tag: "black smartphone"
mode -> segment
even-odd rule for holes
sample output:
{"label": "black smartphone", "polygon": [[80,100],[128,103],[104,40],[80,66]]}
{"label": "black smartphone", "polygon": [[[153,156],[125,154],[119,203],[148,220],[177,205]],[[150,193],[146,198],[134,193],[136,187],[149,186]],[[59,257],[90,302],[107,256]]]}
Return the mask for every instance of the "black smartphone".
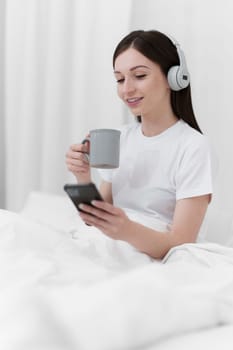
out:
{"label": "black smartphone", "polygon": [[84,204],[92,205],[91,202],[93,200],[103,200],[103,199],[100,194],[94,183],[88,183],[86,184],[66,184],[64,185],[64,189],[72,201],[76,208],[80,211],[83,211],[79,208],[79,204],[83,203]]}

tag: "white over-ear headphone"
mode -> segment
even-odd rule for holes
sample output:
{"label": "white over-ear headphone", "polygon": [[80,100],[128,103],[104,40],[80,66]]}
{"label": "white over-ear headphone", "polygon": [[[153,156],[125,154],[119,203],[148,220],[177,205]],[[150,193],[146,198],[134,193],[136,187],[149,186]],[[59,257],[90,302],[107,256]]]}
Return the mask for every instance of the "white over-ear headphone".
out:
{"label": "white over-ear headphone", "polygon": [[173,66],[169,69],[167,76],[168,83],[171,89],[175,91],[179,91],[185,88],[189,85],[190,81],[190,76],[188,71],[184,54],[180,47],[179,43],[175,40],[169,36],[168,35],[169,38],[175,46],[176,47],[180,63],[179,65]]}

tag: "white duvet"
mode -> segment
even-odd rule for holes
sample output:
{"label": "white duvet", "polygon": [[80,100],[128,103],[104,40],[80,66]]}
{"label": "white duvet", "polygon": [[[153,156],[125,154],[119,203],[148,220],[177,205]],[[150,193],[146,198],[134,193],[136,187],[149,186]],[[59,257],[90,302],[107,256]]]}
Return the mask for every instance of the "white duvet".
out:
{"label": "white duvet", "polygon": [[162,262],[154,260],[139,252],[124,242],[111,240],[92,227],[88,227],[81,222],[68,201],[54,197],[39,196],[27,206],[26,210],[19,214],[9,212],[4,210],[0,210],[0,349],[7,350],[115,350],[145,349],[152,344],[160,344],[166,339],[185,333],[220,325],[233,323],[233,249],[212,243],[186,244],[171,250]]}

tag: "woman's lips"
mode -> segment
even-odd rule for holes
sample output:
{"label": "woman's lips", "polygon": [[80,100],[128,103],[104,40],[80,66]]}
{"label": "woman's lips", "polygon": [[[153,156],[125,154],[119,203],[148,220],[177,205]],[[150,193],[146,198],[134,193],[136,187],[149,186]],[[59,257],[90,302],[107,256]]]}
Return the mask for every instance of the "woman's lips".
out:
{"label": "woman's lips", "polygon": [[126,99],[126,101],[128,105],[128,106],[133,107],[138,106],[138,105],[141,101],[143,99],[142,97],[139,97],[135,98],[130,98]]}

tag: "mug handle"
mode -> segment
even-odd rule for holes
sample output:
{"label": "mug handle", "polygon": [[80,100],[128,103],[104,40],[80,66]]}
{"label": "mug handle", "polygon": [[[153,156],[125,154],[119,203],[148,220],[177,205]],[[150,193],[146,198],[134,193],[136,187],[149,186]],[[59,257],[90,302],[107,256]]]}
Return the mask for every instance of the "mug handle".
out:
{"label": "mug handle", "polygon": [[[90,138],[85,138],[81,143],[83,144],[88,143],[90,144]],[[89,153],[85,152],[84,152],[83,153],[89,163],[90,154],[89,156]]]}

